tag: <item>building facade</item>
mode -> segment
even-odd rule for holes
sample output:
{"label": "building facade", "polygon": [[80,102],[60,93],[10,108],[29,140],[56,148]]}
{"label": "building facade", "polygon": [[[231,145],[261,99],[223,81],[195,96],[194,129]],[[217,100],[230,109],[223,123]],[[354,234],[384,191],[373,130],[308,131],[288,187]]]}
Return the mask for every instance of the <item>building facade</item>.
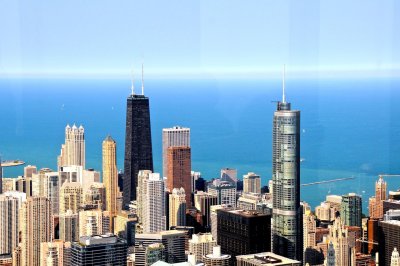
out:
{"label": "building facade", "polygon": [[117,167],[116,146],[116,142],[110,137],[112,136],[107,136],[105,140],[104,140],[102,144],[103,164],[103,182],[105,186],[106,192],[106,210],[110,213],[111,217],[115,216],[117,212],[117,198],[119,193],[118,184],[118,172]]}
{"label": "building facade", "polygon": [[190,128],[188,128],[177,126],[175,126],[171,128],[164,128],[162,131],[162,141],[163,163],[163,173],[162,171],[163,176],[167,176],[168,168],[168,148],[171,147],[175,147],[179,146],[186,147],[190,147]]}
{"label": "building facade", "polygon": [[256,193],[260,194],[261,192],[261,177],[258,175],[252,172],[249,172],[249,173],[243,176],[243,193]]}
{"label": "building facade", "polygon": [[11,196],[7,196],[3,194],[0,194],[0,254],[11,254],[14,248],[16,248],[19,242],[18,232],[19,230],[19,209],[21,205],[17,198]]}
{"label": "building facade", "polygon": [[345,224],[345,225],[352,226],[356,226],[361,227],[362,217],[362,200],[360,196],[355,194],[356,193],[350,193],[347,195],[343,195],[342,197],[342,201],[341,206],[340,215]]}
{"label": "building facade", "polygon": [[132,94],[128,96],[127,101],[125,141],[124,175],[123,186],[123,205],[124,209],[129,209],[129,205],[132,200],[136,200],[137,177],[139,170],[148,170],[153,171],[153,162],[152,147],[151,132],[150,117],[149,98],[144,95],[135,94],[134,90],[132,90]]}
{"label": "building facade", "polygon": [[184,188],[181,187],[180,189],[175,188],[173,189],[171,194],[169,194],[169,228],[172,226],[185,226],[186,224],[186,196]]}
{"label": "building facade", "polygon": [[71,128],[68,124],[65,129],[65,144],[62,145],[61,152],[58,158],[58,167],[65,166],[70,166],[74,165],[81,166],[85,169],[85,138],[84,129],[82,125],[79,128],[74,124]]}
{"label": "building facade", "polygon": [[303,238],[300,231],[302,218],[300,203],[300,111],[291,110],[291,104],[286,101],[284,91],[282,101],[277,103],[277,109],[274,114],[273,125],[273,138],[272,171],[273,193],[273,250],[276,254],[293,259],[301,260],[303,247],[302,242]]}
{"label": "building facade", "polygon": [[143,181],[144,193],[145,199],[143,203],[143,220],[142,218],[143,232],[146,233],[153,233],[162,231],[166,229],[165,201],[165,184],[164,180],[159,173],[153,173],[149,175],[149,178]]}
{"label": "building facade", "polygon": [[60,197],[59,204],[60,209],[59,213],[62,214],[66,213],[67,210],[72,210],[73,213],[78,213],[80,208],[81,205],[82,207],[83,201],[83,190],[81,184],[77,182],[65,182],[62,186],[60,190]]}

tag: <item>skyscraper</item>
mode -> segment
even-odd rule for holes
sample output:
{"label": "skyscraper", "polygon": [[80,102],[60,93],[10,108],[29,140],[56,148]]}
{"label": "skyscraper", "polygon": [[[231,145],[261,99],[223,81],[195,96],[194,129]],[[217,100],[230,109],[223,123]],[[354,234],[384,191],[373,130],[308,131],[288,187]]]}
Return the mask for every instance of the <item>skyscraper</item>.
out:
{"label": "skyscraper", "polygon": [[228,181],[222,181],[218,179],[208,186],[208,193],[217,196],[217,204],[220,205],[225,205],[236,206],[236,185]]}
{"label": "skyscraper", "polygon": [[186,224],[186,207],[185,190],[182,188],[178,189],[174,188],[169,196],[169,228],[172,226],[185,226]]}
{"label": "skyscraper", "polygon": [[191,192],[191,148],[187,146],[172,146],[167,149],[167,164],[168,168],[166,178],[167,176],[167,188],[170,193],[175,188],[179,188],[183,187],[186,193],[186,204],[187,208],[192,207]]}
{"label": "skyscraper", "polygon": [[144,180],[144,189],[145,199],[143,203],[143,211],[142,209],[143,217],[142,221],[143,227],[143,233],[154,233],[162,231],[166,229],[165,201],[165,184],[164,180],[159,173],[153,173],[149,175],[149,178]]}
{"label": "skyscraper", "polygon": [[40,243],[51,241],[52,231],[51,207],[50,202],[46,197],[29,197],[22,205],[20,218],[21,227],[21,244],[22,248],[21,263],[22,266],[40,266]]}
{"label": "skyscraper", "polygon": [[66,213],[59,215],[59,238],[64,241],[67,242],[71,242],[78,241],[79,235],[79,218],[78,213],[73,213],[72,210],[67,210]]}
{"label": "skyscraper", "polygon": [[379,176],[379,180],[375,182],[375,196],[370,198],[369,201],[369,213],[371,218],[378,219],[382,219],[384,214],[383,209],[383,203],[387,198],[387,183],[384,181],[382,176]]}
{"label": "skyscraper", "polygon": [[71,265],[70,262],[70,254],[71,244],[70,242],[66,242],[66,243],[60,240],[54,240],[56,241],[48,242],[44,242],[40,244],[41,248],[40,249],[40,265],[42,266]]}
{"label": "skyscraper", "polygon": [[143,74],[143,66],[142,69],[142,95],[135,94],[133,82],[132,83],[132,93],[128,96],[127,101],[126,124],[125,150],[124,167],[123,196],[123,208],[128,209],[130,201],[136,200],[136,196],[137,178],[139,170],[149,170],[153,171],[152,144],[151,137],[150,112],[149,107],[149,98],[144,95]]}
{"label": "skyscraper", "polygon": [[291,104],[286,102],[285,93],[285,80],[283,76],[283,94],[282,101],[277,103],[277,109],[274,114],[273,125],[273,140],[272,169],[273,191],[273,250],[276,254],[293,259],[302,260],[302,249],[303,251],[301,228],[302,217],[300,203],[300,111],[291,110]]}
{"label": "skyscraper", "polygon": [[1,155],[0,157],[0,195],[3,191],[3,187],[2,178],[2,170],[1,159]]}
{"label": "skyscraper", "polygon": [[79,211],[79,236],[87,236],[100,235],[110,233],[110,217],[108,211],[94,210],[87,211]]}
{"label": "skyscraper", "polygon": [[82,125],[79,128],[74,124],[71,128],[68,124],[65,129],[65,144],[62,145],[61,152],[58,158],[58,167],[65,166],[70,166],[74,165],[81,166],[85,169],[85,144],[84,129]]}
{"label": "skyscraper", "polygon": [[[327,243],[331,243],[329,245],[330,249],[333,245],[334,250],[335,262],[335,266],[348,266],[355,265],[355,248],[351,246],[349,230],[345,226],[340,217],[337,217],[334,222],[329,228],[329,234],[327,239]],[[328,262],[331,262],[331,259],[328,255]]]}
{"label": "skyscraper", "polygon": [[162,134],[163,168],[163,176],[167,176],[168,166],[167,155],[167,151],[169,147],[183,146],[184,147],[190,147],[190,128],[186,128],[178,126],[175,126],[171,128],[165,128],[162,130]]}
{"label": "skyscraper", "polygon": [[112,217],[116,215],[117,211],[118,182],[118,175],[116,159],[116,142],[110,137],[112,136],[107,136],[102,145],[103,153],[103,183],[105,184],[106,192],[106,210],[109,211]]}
{"label": "skyscraper", "polygon": [[260,176],[252,172],[249,172],[249,173],[243,176],[243,192],[246,193],[261,193],[261,180]]}
{"label": "skyscraper", "polygon": [[355,194],[356,193],[349,193],[348,195],[344,195],[342,196],[342,200],[340,214],[345,225],[352,226],[356,226],[361,227],[362,217],[362,200],[360,196]]}
{"label": "skyscraper", "polygon": [[18,218],[20,205],[18,199],[12,196],[0,195],[0,254],[11,254],[13,250],[18,244],[18,232],[19,220]]}
{"label": "skyscraper", "polygon": [[83,195],[82,186],[77,182],[67,182],[62,185],[62,186],[60,190],[59,211],[60,214],[66,213],[67,210],[72,210],[73,213],[78,213],[79,209],[83,202]]}
{"label": "skyscraper", "polygon": [[235,185],[236,188],[236,186],[238,181],[237,176],[237,169],[227,168],[223,168],[222,170],[221,168],[221,173],[220,177],[222,181],[227,181]]}

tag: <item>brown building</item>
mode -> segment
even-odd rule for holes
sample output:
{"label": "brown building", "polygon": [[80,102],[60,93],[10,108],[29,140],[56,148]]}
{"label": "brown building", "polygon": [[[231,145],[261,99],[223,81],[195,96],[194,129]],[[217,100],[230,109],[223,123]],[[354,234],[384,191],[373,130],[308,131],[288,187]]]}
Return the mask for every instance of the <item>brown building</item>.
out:
{"label": "brown building", "polygon": [[169,147],[167,151],[167,190],[171,192],[175,188],[179,188],[183,187],[186,193],[186,204],[187,208],[193,207],[191,196],[191,148],[187,146],[176,146],[174,147]]}
{"label": "brown building", "polygon": [[369,219],[368,222],[368,254],[373,254],[378,251],[378,220],[376,219]]}

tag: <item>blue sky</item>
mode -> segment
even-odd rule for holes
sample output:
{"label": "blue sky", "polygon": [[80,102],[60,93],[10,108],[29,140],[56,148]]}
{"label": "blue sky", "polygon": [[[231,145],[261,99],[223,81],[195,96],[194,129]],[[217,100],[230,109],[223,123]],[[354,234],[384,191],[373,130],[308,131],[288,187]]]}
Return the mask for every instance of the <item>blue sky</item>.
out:
{"label": "blue sky", "polygon": [[283,64],[287,64],[287,71],[319,75],[363,73],[369,75],[400,76],[400,2],[395,0],[382,1],[336,0],[313,1],[255,0],[251,1],[223,0],[197,0],[95,1],[12,1],[0,0],[0,76],[61,75],[80,75],[129,76],[132,67],[139,73],[141,61],[144,61],[146,74],[156,76],[194,76],[198,75],[255,76],[265,76],[278,74]]}

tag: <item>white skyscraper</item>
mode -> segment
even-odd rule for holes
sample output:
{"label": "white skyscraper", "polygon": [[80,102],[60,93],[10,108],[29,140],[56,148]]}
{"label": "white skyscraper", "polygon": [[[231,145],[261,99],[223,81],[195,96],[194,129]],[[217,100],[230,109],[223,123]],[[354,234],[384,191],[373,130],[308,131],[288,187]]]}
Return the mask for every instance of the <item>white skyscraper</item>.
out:
{"label": "white skyscraper", "polygon": [[58,167],[76,165],[81,166],[85,169],[85,143],[84,130],[83,126],[78,127],[74,124],[71,128],[68,124],[65,129],[65,144],[62,145],[60,157],[59,155],[58,159]]}
{"label": "white skyscraper", "polygon": [[19,219],[18,219],[20,204],[18,198],[12,197],[13,196],[0,195],[0,254],[11,254],[13,250],[18,244],[18,233]]}
{"label": "white skyscraper", "polygon": [[145,196],[145,200],[143,206],[143,229],[144,233],[153,233],[162,231],[166,229],[165,203],[165,184],[164,180],[159,173],[153,173],[149,175],[149,178],[144,180]]}
{"label": "white skyscraper", "polygon": [[175,126],[171,128],[164,128],[162,133],[163,151],[163,176],[166,176],[168,167],[167,164],[167,151],[169,147],[174,147],[179,146],[190,147],[190,128],[186,128],[178,126]]}

